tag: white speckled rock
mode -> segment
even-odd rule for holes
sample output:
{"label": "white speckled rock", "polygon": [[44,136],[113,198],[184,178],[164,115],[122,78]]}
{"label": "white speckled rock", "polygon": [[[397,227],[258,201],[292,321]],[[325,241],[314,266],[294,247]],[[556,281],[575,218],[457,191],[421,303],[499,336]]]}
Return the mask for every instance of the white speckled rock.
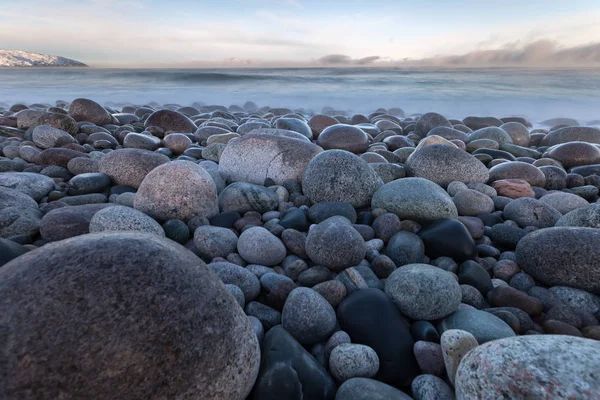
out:
{"label": "white speckled rock", "polygon": [[470,333],[466,331],[453,329],[447,331],[442,334],[440,342],[441,344],[443,357],[448,377],[451,383],[454,384],[455,380],[455,376],[461,360],[469,351],[478,346],[478,343],[475,337]]}
{"label": "white speckled rock", "polygon": [[253,227],[244,231],[239,237],[237,245],[240,256],[249,263],[268,266],[273,266],[282,262],[286,255],[286,248],[282,241],[266,229],[261,227]]}
{"label": "white speckled rock", "polygon": [[42,149],[46,149],[70,143],[76,142],[72,136],[66,132],[56,128],[46,125],[41,125],[34,128],[32,134],[32,139],[35,144]]}
{"label": "white speckled rock", "polygon": [[90,221],[89,229],[91,233],[110,231],[137,231],[151,233],[165,238],[165,233],[161,225],[153,219],[141,212],[129,207],[119,205],[117,206],[104,208],[96,213]]}
{"label": "white speckled rock", "polygon": [[600,342],[594,340],[562,335],[533,335],[501,339],[479,346],[464,357],[459,366],[456,376],[456,395],[458,400],[478,398],[487,399],[497,398],[520,399],[596,399],[600,391],[600,380],[598,376],[600,369]]}
{"label": "white speckled rock", "polygon": [[454,392],[450,386],[439,377],[432,375],[421,375],[414,379],[411,385],[411,389],[414,400],[454,400],[455,396]]}
{"label": "white speckled rock", "polygon": [[335,347],[331,353],[329,361],[329,365],[331,373],[338,381],[343,382],[349,379],[358,377],[371,378],[375,376],[379,369],[379,359],[375,351],[370,347],[358,344],[344,343]]}
{"label": "white speckled rock", "polygon": [[282,324],[284,329],[288,332],[299,342],[304,345],[314,344],[325,340],[334,332],[336,325],[336,314],[333,308],[327,301],[327,300],[314,290],[309,288],[300,287],[293,290],[289,295],[284,305],[282,313]]}

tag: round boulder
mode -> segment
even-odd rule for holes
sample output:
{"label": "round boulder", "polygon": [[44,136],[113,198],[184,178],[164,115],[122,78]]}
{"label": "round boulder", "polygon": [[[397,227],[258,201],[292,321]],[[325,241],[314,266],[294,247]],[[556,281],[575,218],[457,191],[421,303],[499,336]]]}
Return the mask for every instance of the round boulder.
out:
{"label": "round boulder", "polygon": [[199,255],[209,260],[218,257],[224,258],[229,254],[234,252],[237,246],[238,238],[236,234],[231,229],[213,226],[206,225],[198,227],[195,231],[193,240]]}
{"label": "round boulder", "polygon": [[317,139],[317,144],[326,150],[336,149],[348,151],[357,154],[365,152],[369,143],[369,136],[360,128],[352,125],[342,124],[335,124],[324,129]]}
{"label": "round boulder", "polygon": [[514,161],[510,162],[504,162],[492,167],[489,171],[489,183],[499,180],[512,179],[520,179],[526,181],[532,186],[544,187],[546,183],[546,178],[544,174],[540,169],[529,163],[518,161]]}
{"label": "round boulder", "polygon": [[266,229],[262,227],[253,227],[245,230],[239,237],[237,245],[238,251],[241,257],[249,263],[267,266],[273,266],[279,264],[284,260],[287,251],[282,241]]}
{"label": "round boulder", "polygon": [[574,167],[585,165],[600,164],[600,149],[596,146],[589,143],[581,142],[571,142],[559,145],[550,149],[546,156],[558,161],[567,169]]}
{"label": "round boulder", "polygon": [[138,232],[90,234],[43,246],[8,263],[0,269],[0,298],[7,300],[0,303],[0,346],[4,355],[0,391],[1,398],[59,398],[65,393],[77,398],[194,398],[200,393],[207,398],[245,399],[253,385],[259,369],[260,353],[258,341],[245,314],[218,278],[201,260],[175,242]]}
{"label": "round boulder", "polygon": [[90,233],[104,232],[109,231],[137,231],[149,233],[164,237],[165,233],[161,225],[153,219],[141,212],[129,207],[123,206],[114,206],[104,208],[94,214],[89,223],[89,229]]}
{"label": "round boulder", "polygon": [[229,142],[225,148],[219,160],[219,170],[228,181],[233,182],[239,181],[262,185],[267,178],[280,185],[287,180],[300,180],[310,160],[322,151],[320,147],[306,141],[287,137],[249,134]]}
{"label": "round boulder", "polygon": [[366,161],[351,153],[343,150],[328,150],[317,155],[307,165],[302,181],[303,192],[313,203],[328,202],[346,202],[357,208],[367,206],[371,201],[372,196],[383,184],[382,180]]}
{"label": "round boulder", "polygon": [[334,332],[337,324],[336,318],[336,314],[332,306],[318,293],[314,290],[309,288],[300,287],[292,290],[287,298],[282,311],[282,326],[288,332],[300,343],[304,345],[309,345],[324,341]]}
{"label": "round boulder", "polygon": [[309,231],[306,241],[306,251],[309,257],[315,264],[324,266],[338,272],[350,267],[357,265],[364,259],[366,252],[366,246],[363,238],[360,234],[349,222],[346,218],[339,216],[334,216],[325,220]]}
{"label": "round boulder", "polygon": [[452,128],[452,124],[443,116],[437,113],[433,112],[429,112],[424,114],[420,116],[416,124],[415,130],[414,132],[422,138],[426,136],[433,129],[437,127],[445,127]]}
{"label": "round boulder", "polygon": [[160,110],[151,114],[147,119],[144,126],[147,128],[151,126],[156,126],[162,129],[166,132],[193,133],[195,132],[197,128],[193,121],[191,120],[185,115],[176,111],[168,110]]}
{"label": "round boulder", "polygon": [[489,177],[488,169],[483,163],[473,156],[466,152],[460,149],[440,144],[435,144],[419,148],[409,156],[406,163],[406,167],[408,176],[424,178],[436,183],[443,187],[454,181],[467,182],[474,182],[485,183]]}
{"label": "round boulder", "polygon": [[110,124],[113,120],[112,117],[106,109],[99,104],[91,100],[82,98],[79,98],[72,101],[69,107],[68,115],[76,121],[84,121],[91,122],[99,126]]}
{"label": "round boulder", "polygon": [[439,268],[425,264],[409,264],[397,269],[388,277],[385,287],[385,291],[404,315],[415,320],[433,320],[445,317],[456,311],[461,302],[462,294],[460,286],[452,274]]}
{"label": "round boulder", "polygon": [[563,214],[547,203],[536,199],[526,197],[522,197],[511,201],[504,207],[503,214],[505,218],[517,222],[521,227],[534,226],[540,228],[544,228],[553,227]]}
{"label": "round boulder", "polygon": [[[600,347],[597,341],[563,335],[531,335],[498,340],[477,347],[467,354],[460,363],[455,379],[456,395],[458,399],[477,398],[497,398],[500,392],[504,398],[518,399],[547,399],[594,398],[600,391],[600,381],[594,373],[600,370]],[[556,351],[563,348],[567,351]]]}
{"label": "round boulder", "polygon": [[594,228],[576,227],[554,227],[546,229],[541,229],[530,233],[520,240],[516,248],[517,262],[523,271],[527,272],[536,280],[547,286],[567,286],[588,291],[600,296],[600,254],[598,250],[600,243],[600,230]]}
{"label": "round boulder", "polygon": [[101,158],[99,165],[99,172],[106,174],[111,177],[112,181],[118,185],[124,185],[133,187],[137,189],[148,173],[158,166],[169,162],[169,158],[162,154],[145,150],[131,149],[120,149],[112,151]]}
{"label": "round boulder", "polygon": [[394,213],[402,220],[430,221],[445,218],[451,218],[456,219],[458,215],[457,209],[448,193],[436,184],[426,179],[420,178],[404,178],[387,183],[373,194],[372,204],[372,208],[381,208]]}
{"label": "round boulder", "polygon": [[173,161],[153,169],[143,180],[135,197],[134,207],[158,220],[163,221],[171,219],[180,219],[186,221],[196,216],[209,218],[219,213],[216,186],[208,172],[193,162],[185,161]]}

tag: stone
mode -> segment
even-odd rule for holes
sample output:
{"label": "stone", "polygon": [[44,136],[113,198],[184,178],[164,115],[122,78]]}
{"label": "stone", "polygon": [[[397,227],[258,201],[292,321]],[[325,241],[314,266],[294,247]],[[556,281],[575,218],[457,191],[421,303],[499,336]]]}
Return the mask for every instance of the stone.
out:
{"label": "stone", "polygon": [[255,134],[251,134],[235,140],[228,143],[219,160],[219,170],[228,181],[233,182],[239,181],[262,185],[266,179],[270,179],[276,184],[280,185],[287,180],[301,180],[309,162],[318,154],[322,152],[322,148],[306,141],[292,138]]}
{"label": "stone", "polygon": [[345,150],[357,154],[364,153],[367,149],[369,142],[369,136],[360,128],[352,125],[340,124],[335,124],[324,129],[319,135],[317,139],[317,144],[326,150],[330,150],[334,149]]}
{"label": "stone", "polygon": [[182,154],[192,143],[190,138],[184,134],[180,133],[173,133],[166,135],[163,139],[163,145],[177,155]]}
{"label": "stone", "polygon": [[493,212],[495,208],[494,205],[494,201],[488,196],[478,191],[470,189],[458,191],[453,198],[453,201],[460,216],[475,216],[481,214]]}
{"label": "stone", "polygon": [[113,204],[89,204],[63,207],[56,209],[50,211],[43,216],[40,226],[40,234],[43,239],[51,242],[56,241],[60,241],[69,238],[86,234],[90,232],[89,227],[92,217],[99,211],[105,208],[114,206]]}
{"label": "stone", "polygon": [[283,398],[288,399],[300,399],[333,400],[336,392],[336,385],[326,369],[308,352],[281,326],[277,326],[267,331],[262,345],[263,353],[259,374],[253,392],[253,399],[260,400]]}
{"label": "stone", "polygon": [[180,219],[186,221],[196,216],[209,218],[219,213],[216,186],[208,172],[196,164],[188,161],[173,161],[153,169],[143,180],[135,197],[134,207],[156,219],[162,221],[173,219]]}
{"label": "stone", "polygon": [[32,139],[35,144],[42,149],[47,149],[49,148],[61,146],[68,143],[76,143],[75,139],[68,133],[59,129],[46,125],[39,125],[33,129],[32,135]]}
{"label": "stone", "polygon": [[30,207],[12,206],[0,207],[0,238],[8,238],[21,235],[25,235],[32,238],[36,236],[39,231],[42,216],[41,212],[34,208]]}
{"label": "stone", "polygon": [[342,330],[348,333],[354,343],[367,345],[373,349],[379,357],[380,367],[376,377],[379,381],[401,387],[408,385],[420,371],[413,353],[414,342],[407,325],[404,321],[398,309],[384,292],[377,289],[368,288],[354,292],[344,299],[337,309],[338,322]]}
{"label": "stone", "polygon": [[260,277],[261,288],[263,293],[266,304],[278,310],[282,310],[286,300],[292,290],[298,287],[294,282],[294,281],[286,276],[269,272]]}
{"label": "stone", "polygon": [[451,274],[439,268],[424,264],[408,264],[394,271],[386,280],[385,291],[399,309],[403,315],[415,320],[436,320],[447,316],[456,311],[461,301],[461,290],[458,283]]}
{"label": "stone", "polygon": [[504,130],[498,127],[492,126],[478,129],[469,134],[468,142],[483,139],[490,139],[496,141],[500,145],[507,143],[513,143],[511,136]]}
{"label": "stone", "polygon": [[600,163],[600,149],[596,146],[592,144],[584,142],[570,142],[568,143],[562,144],[552,147],[545,156],[558,161],[567,169],[574,167],[591,165]]}
{"label": "stone", "polygon": [[262,227],[253,227],[243,231],[237,242],[237,248],[240,255],[244,260],[251,264],[256,264],[268,266],[273,266],[282,262],[286,255],[286,248],[282,241],[266,229]]}
{"label": "stone", "polygon": [[68,115],[78,122],[81,121],[87,121],[99,126],[106,125],[112,123],[112,117],[106,109],[97,103],[91,100],[82,98],[74,99],[69,106]]}
{"label": "stone", "polygon": [[377,380],[366,378],[353,378],[346,381],[342,384],[337,392],[335,399],[338,400],[411,400],[412,398],[401,391]]}
{"label": "stone", "polygon": [[327,202],[346,202],[357,208],[369,205],[374,193],[383,185],[383,181],[371,167],[363,160],[351,153],[343,150],[328,150],[317,155],[308,163],[302,179],[302,186],[304,194],[314,203]]}
{"label": "stone", "polygon": [[549,205],[564,215],[574,210],[586,207],[590,204],[586,200],[581,197],[571,193],[559,192],[555,192],[553,193],[549,193],[543,196],[538,200]]}
{"label": "stone", "polygon": [[452,218],[456,219],[458,215],[456,208],[450,196],[439,186],[434,183],[422,178],[403,178],[386,184],[377,190],[373,196],[371,204],[372,208],[381,208],[394,213],[402,220],[427,221],[436,220],[442,218]]}
{"label": "stone", "polygon": [[513,331],[504,321],[492,314],[487,312],[474,309],[460,309],[441,321],[438,325],[438,330],[442,335],[445,331],[457,329],[469,332],[476,338],[477,342],[481,344],[502,338],[516,336]]}
{"label": "stone", "polygon": [[[154,396],[166,398],[187,398],[197,396],[199,391],[209,398],[245,399],[252,387],[258,372],[260,357],[258,341],[247,318],[223,285],[201,260],[176,243],[148,234],[119,232],[91,234],[44,246],[17,258],[0,269],[0,291],[2,299],[11,299],[0,304],[1,347],[7,356],[3,360],[1,397],[33,398],[29,388],[35,387],[36,398],[56,398],[68,386],[70,395],[81,398],[150,398]],[[136,341],[135,356],[123,356],[131,353],[131,341]],[[88,334],[92,326],[95,334]]]}
{"label": "stone", "polygon": [[513,161],[509,162],[505,162],[492,167],[489,172],[489,183],[504,179],[521,179],[526,181],[532,186],[544,187],[546,183],[545,175],[539,168],[527,163],[519,161]]}
{"label": "stone", "polygon": [[322,296],[312,289],[306,288],[296,288],[289,293],[282,312],[282,326],[288,332],[300,343],[304,345],[309,345],[324,341],[334,332],[336,325],[336,315],[334,309]]}
{"label": "stone", "polygon": [[600,129],[592,127],[578,127],[571,126],[554,130],[545,135],[541,142],[541,146],[553,146],[559,144],[578,141],[581,142],[600,144]]}
{"label": "stone", "polygon": [[357,217],[356,210],[350,204],[342,202],[320,202],[311,206],[308,212],[308,217],[310,221],[317,224],[333,216],[342,216],[348,219],[352,224],[356,223]]}
{"label": "stone", "polygon": [[70,196],[103,192],[109,188],[111,183],[111,179],[108,175],[101,173],[84,173],[74,176],[69,182],[69,188],[68,192]]}
{"label": "stone", "polygon": [[579,310],[587,312],[593,315],[599,315],[600,311],[600,297],[583,290],[562,286],[550,287],[549,292],[560,301],[576,310]]}
{"label": "stone", "polygon": [[[73,150],[66,148],[51,148],[44,150],[35,156],[35,157],[32,161],[39,165],[44,167],[56,165],[56,166],[67,167],[69,161],[74,158],[80,157],[84,157],[87,155],[79,151]],[[25,147],[21,148],[24,149]]]}
{"label": "stone", "polygon": [[414,400],[455,400],[454,392],[450,386],[439,377],[432,375],[420,375],[411,383],[411,389]]}
{"label": "stone", "polygon": [[505,218],[514,221],[521,227],[534,226],[540,228],[544,228],[553,227],[560,218],[561,217],[561,213],[549,204],[536,199],[528,198],[523,197],[512,201],[504,208],[503,213]]}
{"label": "stone", "polygon": [[279,204],[279,200],[276,193],[272,190],[261,186],[243,182],[234,182],[226,187],[218,196],[219,207],[222,212],[235,212],[243,214],[249,211],[255,211],[262,214],[269,211],[275,210]]}
{"label": "stone", "polygon": [[252,316],[258,319],[261,323],[265,331],[267,331],[278,325],[281,325],[281,313],[273,308],[261,303],[254,301],[247,303],[245,311],[248,316]]}
{"label": "stone", "polygon": [[343,343],[335,347],[332,351],[329,360],[329,368],[334,378],[340,382],[344,382],[352,378],[362,377],[363,378],[370,378],[374,377],[379,369],[379,359],[375,351],[371,348],[367,346],[359,344]]}
{"label": "stone", "polygon": [[340,216],[334,216],[320,223],[315,227],[309,231],[306,241],[306,251],[309,257],[315,264],[324,266],[334,271],[339,272],[346,268],[359,264],[364,259],[366,252],[366,247],[363,238],[345,218]]}
{"label": "stone", "polygon": [[338,124],[338,121],[334,118],[330,116],[321,114],[316,114],[311,117],[308,121],[309,126],[313,132],[315,137],[316,137],[326,128],[333,125]]}
{"label": "stone", "polygon": [[503,196],[511,199],[515,199],[523,197],[527,197],[534,198],[535,194],[531,186],[527,181],[520,179],[503,179],[495,181],[490,185],[497,191],[498,196]]}
{"label": "stone", "polygon": [[[458,399],[475,398],[496,398],[500,392],[506,398],[562,399],[583,397],[589,398],[600,392],[600,382],[592,371],[600,370],[600,349],[597,341],[567,336],[549,335],[535,335],[503,339],[491,342],[478,347],[465,356],[458,369],[456,376],[456,394]],[[568,352],[556,351],[556,349],[569,349]],[[528,374],[522,374],[526,370]]]}
{"label": "stone", "polygon": [[220,279],[223,283],[236,285],[241,289],[244,295],[246,303],[248,303],[256,299],[260,292],[260,283],[257,277],[245,268],[235,264],[227,262],[214,262],[207,265]]}
{"label": "stone", "polygon": [[488,234],[490,238],[493,242],[505,247],[512,249],[514,249],[522,238],[528,233],[520,228],[506,224],[499,223],[494,225],[491,229]]}
{"label": "stone", "polygon": [[469,182],[478,182],[485,183],[489,177],[488,168],[479,160],[463,150],[440,144],[435,144],[418,149],[408,157],[406,164],[407,176],[424,178],[436,183],[443,187],[447,187],[452,181]]}
{"label": "stone", "polygon": [[460,363],[464,356],[470,351],[478,346],[478,341],[472,334],[463,330],[451,329],[445,331],[441,336],[441,344],[442,352],[447,374],[450,382],[454,384],[455,380],[455,376]]}
{"label": "stone", "polygon": [[225,228],[207,225],[203,225],[195,230],[193,240],[198,255],[207,260],[211,260],[217,257],[225,257],[236,250],[238,241],[238,237],[232,230]]}
{"label": "stone", "polygon": [[159,148],[161,141],[160,139],[156,137],[149,134],[141,133],[131,132],[127,134],[123,140],[123,147],[128,148],[135,148],[153,151]]}
{"label": "stone", "polygon": [[489,297],[491,305],[495,307],[514,307],[525,311],[528,315],[533,316],[540,315],[543,310],[543,303],[538,299],[529,295],[525,292],[521,291],[509,286],[499,286],[494,288]]}
{"label": "stone", "polygon": [[467,228],[460,222],[454,219],[443,218],[433,222],[421,229],[418,234],[425,246],[425,254],[432,258],[436,258],[444,256],[450,257],[455,260],[460,261],[476,258],[477,252],[477,248]]}
{"label": "stone", "polygon": [[526,126],[519,122],[513,121],[509,122],[506,122],[499,127],[504,130],[508,133],[512,140],[515,145],[527,147],[530,145],[531,139],[529,131]]}
{"label": "stone", "polygon": [[118,185],[126,185],[138,189],[146,176],[157,167],[170,161],[167,156],[154,152],[138,149],[119,149],[106,154],[100,159],[99,172],[106,174],[111,177],[112,181]]}
{"label": "stone", "polygon": [[160,127],[164,132],[194,133],[197,128],[193,121],[191,120],[185,115],[176,111],[169,110],[164,110],[154,111],[146,120],[144,126],[146,128],[153,126]]}
{"label": "stone", "polygon": [[567,173],[563,169],[556,166],[548,165],[550,166],[542,166],[538,168],[545,174],[546,180],[546,185],[543,187],[547,190],[561,190],[566,188],[567,182]]}
{"label": "stone", "polygon": [[415,130],[414,132],[422,138],[426,136],[433,129],[437,127],[445,127],[452,128],[452,125],[446,118],[439,114],[434,112],[429,112],[420,116],[416,124]]}
{"label": "stone", "polygon": [[556,227],[535,231],[524,237],[517,246],[517,262],[522,269],[547,286],[567,286],[589,291],[595,294],[600,294],[600,286],[599,281],[600,275],[600,262],[596,248],[600,242],[600,233],[592,228],[570,227]]}
{"label": "stone", "polygon": [[474,261],[470,260],[460,265],[457,275],[461,285],[469,285],[476,288],[484,297],[486,294],[493,289],[491,279],[488,273],[481,265]]}
{"label": "stone", "polygon": [[21,245],[11,240],[0,238],[0,268],[7,263],[12,260],[28,252],[28,249]]}
{"label": "stone", "polygon": [[85,157],[77,157],[70,160],[67,165],[67,169],[73,174],[76,175],[86,173],[95,173],[99,172],[99,166],[100,164],[99,160],[89,158]]}
{"label": "stone", "polygon": [[165,237],[165,233],[160,224],[153,219],[138,211],[129,207],[121,206],[114,206],[104,208],[95,213],[91,219],[89,225],[89,229],[90,233],[121,231],[136,231],[143,232]]}
{"label": "stone", "polygon": [[422,341],[416,341],[414,348],[414,354],[420,369],[423,374],[431,374],[437,376],[441,376],[445,372],[445,368],[441,346],[437,343]]}
{"label": "stone", "polygon": [[46,112],[39,117],[35,122],[35,126],[45,125],[53,127],[59,129],[68,133],[71,135],[75,135],[79,132],[79,128],[76,121],[72,118],[65,114],[61,114],[54,112]]}
{"label": "stone", "polygon": [[[0,175],[0,187],[9,188],[26,195],[32,198],[28,200],[24,200],[24,204],[14,204],[21,206],[31,204],[31,199],[32,199],[38,202],[51,191],[54,190],[55,185],[53,180],[46,176],[38,174],[26,172],[2,172]],[[2,206],[6,206],[4,203]]]}
{"label": "stone", "polygon": [[463,119],[463,123],[471,129],[476,130],[488,127],[498,127],[502,125],[503,121],[497,118],[493,117],[485,117],[469,116]]}

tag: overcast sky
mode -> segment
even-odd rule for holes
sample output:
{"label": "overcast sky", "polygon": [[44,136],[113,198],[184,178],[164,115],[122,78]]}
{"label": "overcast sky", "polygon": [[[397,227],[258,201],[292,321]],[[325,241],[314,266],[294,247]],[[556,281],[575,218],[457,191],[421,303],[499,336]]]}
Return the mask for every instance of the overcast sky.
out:
{"label": "overcast sky", "polygon": [[[435,0],[375,0],[369,1],[347,0],[187,0],[175,1],[153,0],[0,0],[0,48],[31,51],[68,57],[96,66],[178,65],[184,63],[235,65],[243,63],[301,65],[305,63],[344,64],[358,63],[364,58],[364,64],[394,62],[405,59],[419,59],[468,53],[479,54],[485,50],[513,51],[535,43],[544,43],[544,50],[556,53],[566,49],[600,43],[600,0],[471,0],[457,1]],[[542,46],[535,45],[531,51],[538,51]]]}

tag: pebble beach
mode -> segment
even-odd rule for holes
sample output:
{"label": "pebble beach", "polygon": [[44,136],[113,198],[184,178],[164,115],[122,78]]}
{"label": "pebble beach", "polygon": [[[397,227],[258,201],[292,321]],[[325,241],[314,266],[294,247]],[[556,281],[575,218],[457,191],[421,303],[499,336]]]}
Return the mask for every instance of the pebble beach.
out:
{"label": "pebble beach", "polygon": [[311,399],[337,400],[600,399],[600,129],[569,117],[532,121],[522,117],[475,116],[453,119],[436,112],[409,115],[400,108],[379,108],[368,114],[356,114],[325,107],[319,110],[277,108],[249,102],[233,106],[155,103],[114,107],[84,97],[70,101],[0,105],[0,399]]}

